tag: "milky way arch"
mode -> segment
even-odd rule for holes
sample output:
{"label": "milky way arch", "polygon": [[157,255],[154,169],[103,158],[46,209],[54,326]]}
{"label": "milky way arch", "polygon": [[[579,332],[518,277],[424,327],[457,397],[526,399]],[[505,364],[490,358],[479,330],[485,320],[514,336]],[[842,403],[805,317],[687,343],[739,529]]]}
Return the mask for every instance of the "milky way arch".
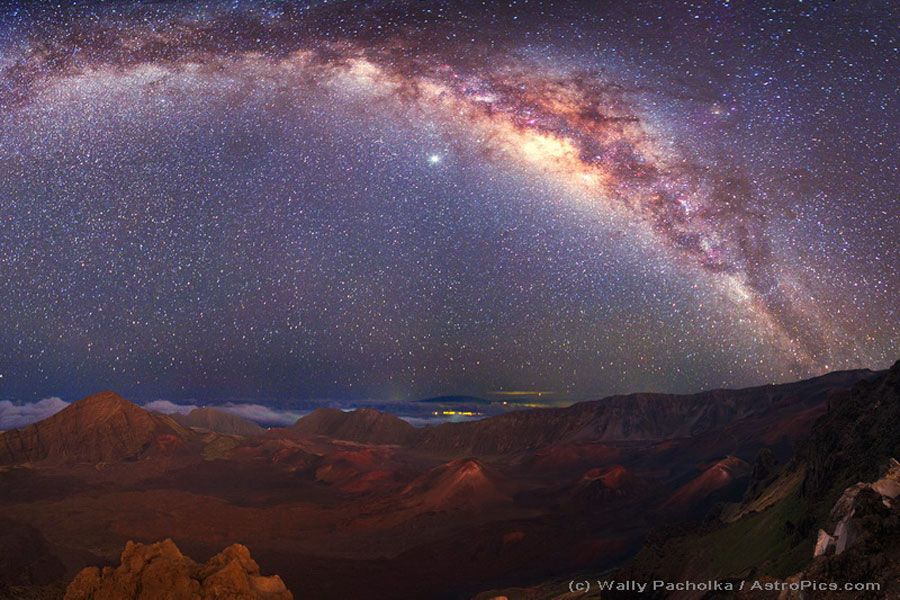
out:
{"label": "milky way arch", "polygon": [[[9,53],[0,78],[0,109],[14,112],[40,100],[49,90],[91,79],[95,84],[128,79],[136,85],[154,86],[169,77],[187,73],[198,80],[235,79],[276,82],[282,93],[307,94],[310,90],[326,88],[400,110],[419,111],[444,126],[446,134],[499,167],[511,163],[565,188],[573,202],[649,242],[657,257],[680,268],[683,278],[706,278],[744,315],[804,369],[825,367],[846,335],[831,324],[787,266],[780,264],[769,238],[767,213],[750,180],[739,172],[690,154],[672,138],[663,117],[647,108],[646,97],[667,95],[666,91],[635,87],[606,72],[557,67],[525,57],[512,42],[490,45],[445,35],[436,27],[410,26],[410,16],[401,27],[394,15],[365,15],[353,35],[338,35],[328,29],[336,14],[323,10],[313,17],[283,11],[268,16],[172,14],[142,18],[140,11],[103,19],[79,16],[48,30],[36,30]],[[379,19],[391,25],[376,32]]]}

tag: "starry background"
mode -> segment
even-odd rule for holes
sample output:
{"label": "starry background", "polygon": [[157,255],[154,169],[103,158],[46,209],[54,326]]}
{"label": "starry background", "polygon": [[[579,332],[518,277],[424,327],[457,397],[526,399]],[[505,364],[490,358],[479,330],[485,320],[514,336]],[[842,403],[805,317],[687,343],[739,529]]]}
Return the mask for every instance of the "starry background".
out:
{"label": "starry background", "polygon": [[898,330],[897,17],[889,2],[428,2],[24,3],[4,4],[0,32],[0,397],[28,401],[53,394],[69,400],[108,387],[135,399],[291,402],[401,400],[448,393],[545,392],[544,398],[578,400],[643,389],[679,392],[789,380],[840,368],[886,368],[896,357]]}

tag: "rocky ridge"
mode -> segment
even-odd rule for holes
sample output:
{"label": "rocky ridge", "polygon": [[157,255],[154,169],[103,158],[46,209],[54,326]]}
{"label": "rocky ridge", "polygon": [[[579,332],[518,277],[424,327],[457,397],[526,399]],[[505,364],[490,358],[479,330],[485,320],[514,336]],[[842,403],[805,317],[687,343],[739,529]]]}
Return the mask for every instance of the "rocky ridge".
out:
{"label": "rocky ridge", "polygon": [[88,567],[79,572],[66,590],[65,600],[156,600],[162,598],[174,600],[292,600],[293,596],[278,576],[262,576],[258,565],[252,558],[248,549],[240,544],[233,544],[202,565],[183,555],[171,539],[151,544],[127,542],[118,567]]}

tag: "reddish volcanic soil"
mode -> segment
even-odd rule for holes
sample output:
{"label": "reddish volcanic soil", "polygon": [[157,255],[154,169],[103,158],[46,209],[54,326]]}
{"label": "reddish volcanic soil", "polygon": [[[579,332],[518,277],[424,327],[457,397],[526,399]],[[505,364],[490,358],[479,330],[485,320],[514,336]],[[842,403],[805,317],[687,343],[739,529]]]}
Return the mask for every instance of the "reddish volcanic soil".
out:
{"label": "reddish volcanic soil", "polygon": [[685,514],[689,513],[698,505],[715,494],[730,487],[736,482],[749,476],[751,471],[751,466],[737,457],[727,457],[702,470],[700,474],[679,488],[665,500],[661,507],[664,512]]}
{"label": "reddish volcanic soil", "polygon": [[0,585],[34,586],[69,581],[83,567],[117,564],[126,541],[152,543],[171,538],[182,552],[201,563],[235,542],[248,547],[263,573],[278,574],[297,598],[458,598],[498,586],[520,586],[584,568],[600,571],[622,561],[638,549],[649,529],[678,515],[699,516],[746,474],[746,465],[764,445],[781,454],[808,432],[809,415],[820,409],[828,394],[866,375],[837,374],[795,384],[683,397],[640,395],[543,411],[514,413],[478,422],[418,430],[394,417],[371,411],[318,411],[289,428],[245,436],[253,427],[212,413],[196,415],[194,428],[146,411],[109,392],[92,396],[33,426],[0,434],[0,555],[17,557],[0,575]]}

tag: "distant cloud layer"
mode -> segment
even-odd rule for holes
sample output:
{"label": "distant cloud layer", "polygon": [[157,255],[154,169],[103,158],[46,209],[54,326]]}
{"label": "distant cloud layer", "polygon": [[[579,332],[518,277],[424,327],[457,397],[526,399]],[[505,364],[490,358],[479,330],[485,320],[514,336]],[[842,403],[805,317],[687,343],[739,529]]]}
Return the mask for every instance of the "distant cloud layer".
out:
{"label": "distant cloud layer", "polygon": [[[46,418],[60,411],[70,404],[57,397],[48,397],[37,402],[29,403],[15,403],[5,400],[0,402],[0,431],[19,428]],[[288,426],[293,424],[301,417],[308,413],[307,407],[299,409],[281,409],[254,403],[227,402],[219,405],[209,405],[213,408],[239,416],[265,426]],[[452,420],[473,420],[472,418],[435,416],[427,413],[421,416],[405,414],[394,405],[388,406],[383,404],[371,404],[379,410],[390,412],[396,414],[416,427],[434,425]],[[201,406],[193,403],[180,404],[168,400],[160,399],[143,404],[145,410],[163,414],[180,414],[185,415]],[[409,410],[422,408],[413,403],[401,407]],[[368,404],[361,401],[355,408]],[[337,407],[348,411],[350,407]]]}
{"label": "distant cloud layer", "polygon": [[[275,409],[259,404],[230,402],[220,405],[214,405],[210,407],[251,420],[262,425],[273,425],[280,426],[293,424],[304,413],[296,411]],[[164,414],[187,414],[200,406],[193,404],[177,404],[167,400],[155,400],[144,405],[144,409]]]}
{"label": "distant cloud layer", "polygon": [[265,425],[290,425],[296,422],[303,414],[292,410],[281,410],[257,404],[250,404],[228,403],[218,408],[236,415],[256,422]]}
{"label": "distant cloud layer", "polygon": [[167,400],[155,400],[143,405],[143,408],[149,411],[165,414],[187,414],[198,407],[197,405],[189,404],[185,405],[181,404],[177,404]]}
{"label": "distant cloud layer", "polygon": [[400,418],[406,421],[415,427],[419,428],[438,425],[449,422],[466,422],[480,420],[483,416],[471,417],[462,417],[450,418],[441,416],[419,417],[406,416],[400,415]]}
{"label": "distant cloud layer", "polygon": [[30,403],[16,404],[10,401],[0,401],[0,430],[14,429],[19,428],[46,418],[67,407],[68,403],[57,397],[48,397],[36,402]]}

